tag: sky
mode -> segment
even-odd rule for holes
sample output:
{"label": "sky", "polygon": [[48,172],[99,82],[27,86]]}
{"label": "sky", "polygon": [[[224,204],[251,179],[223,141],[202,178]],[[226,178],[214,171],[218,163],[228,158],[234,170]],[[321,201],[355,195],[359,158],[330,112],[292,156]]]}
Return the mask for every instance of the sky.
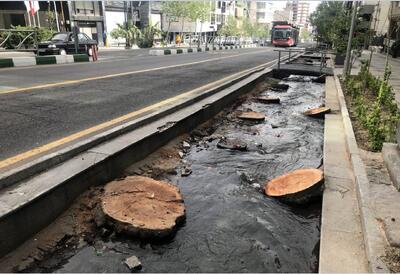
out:
{"label": "sky", "polygon": [[[276,0],[272,1],[265,1],[272,3],[275,7],[280,9],[281,8],[285,7],[285,6],[287,2],[286,0]],[[309,1],[300,1],[302,2],[306,2],[310,3],[310,13],[312,13],[316,8],[321,1],[317,0],[313,0]]]}

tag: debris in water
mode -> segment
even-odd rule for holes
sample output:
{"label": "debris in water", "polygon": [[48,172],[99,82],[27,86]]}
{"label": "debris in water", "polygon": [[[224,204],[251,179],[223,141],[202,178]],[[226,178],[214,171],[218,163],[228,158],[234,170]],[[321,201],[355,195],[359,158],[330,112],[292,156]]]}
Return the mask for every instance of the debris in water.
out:
{"label": "debris in water", "polygon": [[310,109],[304,112],[305,115],[310,116],[317,117],[321,117],[325,115],[325,114],[330,112],[331,110],[330,108],[324,107],[320,107],[316,108]]}
{"label": "debris in water", "polygon": [[257,100],[262,103],[269,104],[279,104],[280,102],[280,98],[276,97],[260,96],[261,97],[257,97]]}
{"label": "debris in water", "polygon": [[138,258],[135,256],[130,256],[132,257],[128,257],[124,262],[128,267],[131,271],[133,271],[140,270],[142,267],[142,265]]}
{"label": "debris in water", "polygon": [[244,151],[247,150],[247,144],[237,139],[233,138],[221,138],[217,144],[217,146],[218,148],[227,149]]}
{"label": "debris in water", "polygon": [[185,217],[185,208],[182,197],[178,188],[171,184],[146,177],[138,176],[131,176],[119,181],[114,181],[106,185],[104,193],[101,199],[101,210],[105,217],[107,224],[113,226],[116,232],[129,234],[143,238],[161,238],[171,235],[175,230],[177,225],[181,223]]}
{"label": "debris in water", "polygon": [[323,172],[318,169],[300,169],[293,172],[275,178],[267,183],[264,187],[265,194],[269,196],[279,198],[285,201],[290,203],[301,204],[306,203],[310,201],[314,198],[319,196],[322,194],[323,180]]}
{"label": "debris in water", "polygon": [[260,189],[261,187],[261,185],[257,183],[255,183],[251,184],[252,187],[256,189]]}
{"label": "debris in water", "polygon": [[183,148],[188,149],[192,146],[187,142],[185,141],[184,140],[182,144]]}
{"label": "debris in water", "polygon": [[252,111],[248,111],[250,112],[242,112],[239,116],[238,114],[238,118],[246,120],[262,121],[265,120],[265,115],[261,113]]}
{"label": "debris in water", "polygon": [[185,177],[189,176],[192,172],[191,168],[187,166],[186,166],[182,169],[181,174],[182,175],[180,176]]}
{"label": "debris in water", "polygon": [[326,75],[324,74],[322,74],[322,75],[314,79],[312,79],[312,82],[319,83],[325,83],[326,79]]}
{"label": "debris in water", "polygon": [[279,92],[283,92],[288,90],[289,89],[289,85],[287,84],[272,84],[271,86],[271,90]]}

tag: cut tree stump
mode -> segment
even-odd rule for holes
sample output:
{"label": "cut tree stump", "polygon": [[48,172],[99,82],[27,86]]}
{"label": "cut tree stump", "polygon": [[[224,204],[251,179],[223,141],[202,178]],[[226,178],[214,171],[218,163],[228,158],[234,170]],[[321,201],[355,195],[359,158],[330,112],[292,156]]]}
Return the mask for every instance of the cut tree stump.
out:
{"label": "cut tree stump", "polygon": [[261,121],[265,120],[265,115],[261,113],[252,111],[248,111],[250,112],[243,112],[239,115],[238,116],[239,119],[248,120]]}
{"label": "cut tree stump", "polygon": [[309,202],[322,195],[323,185],[323,172],[318,169],[300,169],[295,171],[275,178],[267,183],[264,187],[264,191],[266,195],[277,198],[283,201],[288,203],[299,204],[303,204]]}
{"label": "cut tree stump", "polygon": [[235,150],[244,151],[248,150],[247,149],[247,144],[237,139],[231,138],[223,138],[225,139],[220,139],[217,145],[218,148]]}
{"label": "cut tree stump", "polygon": [[304,112],[305,115],[313,117],[323,117],[325,114],[330,112],[331,110],[330,108],[324,107],[320,107],[316,108],[310,109]]}
{"label": "cut tree stump", "polygon": [[267,104],[279,104],[280,102],[280,98],[276,97],[261,96],[256,98],[259,102]]}
{"label": "cut tree stump", "polygon": [[132,176],[106,184],[104,191],[101,201],[101,212],[104,216],[106,224],[113,226],[116,232],[123,233],[146,239],[153,239],[162,238],[172,235],[176,230],[177,225],[183,222],[185,218],[185,208],[183,200],[179,190],[176,186],[162,181],[157,181],[147,177],[137,176]]}

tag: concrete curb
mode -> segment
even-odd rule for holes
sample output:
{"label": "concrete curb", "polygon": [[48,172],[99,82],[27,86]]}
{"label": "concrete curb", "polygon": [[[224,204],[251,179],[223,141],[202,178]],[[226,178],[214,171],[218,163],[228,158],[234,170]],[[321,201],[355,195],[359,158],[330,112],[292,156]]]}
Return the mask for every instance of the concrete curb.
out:
{"label": "concrete curb", "polygon": [[46,56],[24,57],[2,58],[0,58],[0,68],[14,67],[29,66],[40,65],[57,64],[61,64],[79,62],[89,62],[90,60],[89,56],[85,54],[74,54],[72,55],[54,55]]}
{"label": "concrete curb", "polygon": [[210,47],[205,47],[195,48],[197,47],[191,48],[184,48],[164,49],[153,49],[149,50],[149,55],[159,56],[164,55],[171,55],[182,54],[193,53],[209,51],[216,51],[227,50],[243,48],[254,48],[258,46],[254,44],[251,45],[233,46],[223,46],[213,45],[215,46],[210,45]]}
{"label": "concrete curb", "polygon": [[356,184],[357,199],[360,212],[361,222],[363,233],[364,242],[366,254],[369,264],[369,268],[372,273],[386,273],[390,272],[385,264],[382,260],[382,255],[384,254],[385,242],[382,235],[378,229],[379,225],[375,217],[372,207],[372,202],[370,197],[369,182],[364,164],[360,156],[358,147],[354,133],[351,121],[346,104],[345,99],[338,76],[335,74],[334,76],[339,103],[342,116],[348,153],[352,167]]}

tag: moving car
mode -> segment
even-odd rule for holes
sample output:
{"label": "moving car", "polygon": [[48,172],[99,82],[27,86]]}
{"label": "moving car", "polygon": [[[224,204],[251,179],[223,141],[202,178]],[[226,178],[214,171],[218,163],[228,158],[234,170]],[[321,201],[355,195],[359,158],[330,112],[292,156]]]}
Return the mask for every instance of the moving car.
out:
{"label": "moving car", "polygon": [[[62,55],[71,54],[75,53],[75,45],[74,36],[72,32],[60,32],[54,34],[49,41],[46,41],[38,43],[38,47],[37,51],[38,55]],[[92,47],[97,47],[97,41],[90,38],[84,33],[78,33],[78,53],[85,53],[92,57],[93,51]]]}

